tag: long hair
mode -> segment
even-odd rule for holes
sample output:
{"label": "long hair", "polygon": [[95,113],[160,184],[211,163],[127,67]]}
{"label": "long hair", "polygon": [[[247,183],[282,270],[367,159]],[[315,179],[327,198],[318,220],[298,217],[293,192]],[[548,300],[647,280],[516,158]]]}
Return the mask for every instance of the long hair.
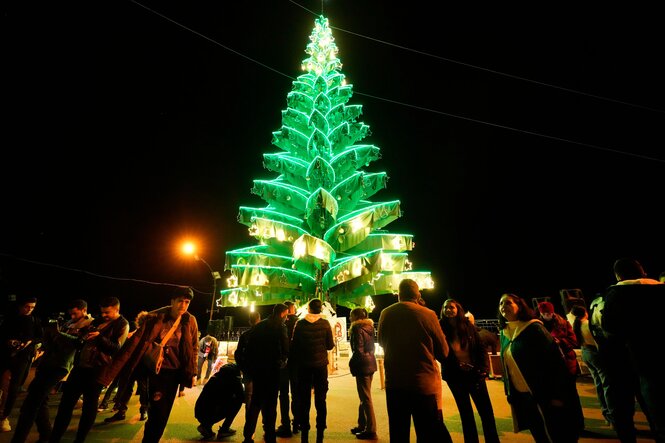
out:
{"label": "long hair", "polygon": [[583,318],[587,315],[587,311],[585,307],[581,305],[575,305],[571,310],[571,312],[575,318],[573,324],[573,330],[577,338],[579,344],[581,347],[584,343],[584,340],[581,329],[582,318]]}
{"label": "long hair", "polygon": [[[469,349],[476,345],[475,340],[475,327],[465,315],[464,307],[454,299],[446,299],[443,304],[440,313],[440,324],[445,335],[447,337],[452,341],[456,339],[458,340],[462,349]],[[457,309],[456,317],[448,317],[444,315],[444,308],[446,303],[455,305]]]}
{"label": "long hair", "polygon": [[368,318],[368,314],[366,309],[362,307],[355,307],[350,313],[350,318],[355,318],[354,322],[355,321],[362,320]]}
{"label": "long hair", "polygon": [[[525,300],[517,295],[510,293],[505,293],[500,297],[506,296],[510,297],[518,306],[517,319],[519,321],[528,321],[537,318],[537,317],[534,311]],[[499,308],[497,308],[497,317],[499,321],[499,325],[500,329],[504,329],[506,327],[507,321],[501,314]]]}

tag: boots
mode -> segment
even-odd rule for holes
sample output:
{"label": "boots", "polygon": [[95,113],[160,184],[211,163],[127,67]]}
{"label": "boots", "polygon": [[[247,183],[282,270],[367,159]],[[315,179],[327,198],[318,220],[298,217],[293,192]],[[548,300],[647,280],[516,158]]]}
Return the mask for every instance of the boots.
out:
{"label": "boots", "polygon": [[324,431],[324,429],[317,429],[317,432],[316,443],[323,443]]}

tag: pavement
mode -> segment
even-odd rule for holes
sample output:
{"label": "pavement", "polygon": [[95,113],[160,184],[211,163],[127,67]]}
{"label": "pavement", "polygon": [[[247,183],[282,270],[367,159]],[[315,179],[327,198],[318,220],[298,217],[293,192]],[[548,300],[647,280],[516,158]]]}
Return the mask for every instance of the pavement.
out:
{"label": "pavement", "polygon": [[[346,442],[359,442],[349,431],[357,424],[358,399],[354,379],[348,371],[348,357],[340,357],[331,369],[327,399],[328,413],[328,428],[325,434],[325,441]],[[144,422],[139,421],[138,397],[133,395],[125,421],[107,424],[102,421],[113,413],[109,410],[98,414],[96,423],[86,440],[91,443],[141,442]],[[198,424],[193,415],[194,405],[203,386],[199,385],[185,391],[185,396],[176,399],[162,442],[201,441],[201,436],[196,429]],[[579,376],[577,386],[583,407],[587,434],[578,441],[584,443],[617,442],[615,434],[602,417],[592,381],[588,376]],[[513,433],[510,409],[503,391],[503,381],[498,380],[487,380],[501,442],[533,442],[532,436],[527,432]],[[389,442],[385,394],[381,386],[380,373],[374,376],[372,390],[379,441]],[[454,442],[464,442],[460,418],[450,391],[444,381],[443,386],[444,419]],[[648,424],[643,413],[637,411],[635,419],[639,443],[654,441],[647,437]],[[238,431],[236,435],[225,438],[225,442],[242,443],[242,428],[244,424],[244,407],[235,419],[232,427]],[[69,442],[73,440],[80,412],[76,409],[68,430],[62,442]],[[15,425],[20,405],[26,393],[21,393],[10,419],[10,425]],[[51,417],[54,418],[60,394],[51,397]],[[9,443],[13,432],[0,433],[0,443]],[[255,439],[257,443],[264,440],[259,418]],[[280,443],[299,442],[299,435],[288,438],[277,438]],[[27,441],[31,443],[38,441],[38,434],[34,426]],[[481,442],[484,442],[480,420],[476,416]],[[416,442],[415,433],[412,427],[411,440]],[[312,423],[314,423],[315,410],[312,404]],[[310,430],[310,439],[314,440],[315,432]],[[212,428],[217,431],[218,425]]]}

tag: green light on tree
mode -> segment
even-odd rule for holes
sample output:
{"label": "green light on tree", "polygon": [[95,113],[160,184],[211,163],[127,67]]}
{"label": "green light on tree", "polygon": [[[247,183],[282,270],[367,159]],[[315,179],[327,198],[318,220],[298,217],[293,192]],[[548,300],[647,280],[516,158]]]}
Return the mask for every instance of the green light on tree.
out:
{"label": "green light on tree", "polygon": [[388,178],[385,172],[371,173],[362,169],[380,158],[379,147],[359,143],[370,134],[369,127],[358,119],[362,113],[362,105],[347,104],[353,95],[352,85],[346,84],[336,44],[326,18],[321,16],[315,22],[302,66],[305,73],[292,82],[292,89],[287,95],[287,109],[282,111],[282,127],[273,133],[272,144],[279,148],[281,152],[264,154],[264,167],[279,175],[271,180],[254,180],[253,193],[269,204],[261,208],[241,206],[238,218],[259,244],[226,252],[225,270],[231,271],[227,289],[221,291],[220,306],[266,305],[278,303],[288,299],[304,302],[316,296],[350,308],[358,306],[373,308],[371,296],[396,292],[400,280],[407,277],[416,280],[422,288],[433,288],[430,271],[412,272],[407,252],[413,249],[412,235],[391,233],[382,228],[401,216],[400,201],[374,202],[370,200],[377,192],[385,188]]}

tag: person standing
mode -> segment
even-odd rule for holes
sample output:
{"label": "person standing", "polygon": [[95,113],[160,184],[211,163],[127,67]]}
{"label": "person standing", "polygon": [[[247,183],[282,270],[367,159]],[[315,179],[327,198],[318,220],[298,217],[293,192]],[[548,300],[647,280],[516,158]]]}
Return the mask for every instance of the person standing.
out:
{"label": "person standing", "polygon": [[58,326],[57,322],[50,324],[45,328],[43,354],[40,359],[33,379],[28,388],[27,395],[23,402],[11,443],[25,443],[34,422],[36,424],[39,434],[39,441],[45,442],[50,439],[52,428],[49,411],[48,400],[51,392],[58,384],[69,373],[73,366],[81,331],[85,331],[93,319],[87,312],[87,304],[84,300],[78,299],[71,302],[68,307],[70,318],[62,327]]}
{"label": "person standing", "polygon": [[[109,403],[113,394],[115,390],[116,394],[113,398],[114,402],[120,392],[120,388],[119,386],[121,375],[119,375],[106,390],[103,397],[99,404],[98,412],[106,411],[109,407]],[[128,320],[129,324],[129,331],[127,337],[128,339],[133,335],[137,328],[137,322],[134,320]]]}
{"label": "person standing", "polygon": [[285,324],[288,308],[282,303],[274,305],[271,316],[255,325],[249,337],[245,350],[246,356],[246,367],[251,377],[253,388],[251,400],[246,413],[246,421],[243,431],[244,443],[253,443],[253,436],[256,429],[259,412],[262,416],[265,443],[276,443],[276,425],[280,370],[285,367],[288,355],[289,343]]}
{"label": "person standing", "polygon": [[[653,339],[662,335],[662,313],[665,308],[665,285],[661,282],[648,277],[641,263],[633,258],[625,257],[615,261],[613,269],[617,283],[607,288],[601,296],[604,303],[601,319],[601,328],[606,342],[613,342],[615,356],[608,356],[610,369],[610,391],[606,391],[606,400],[613,416],[615,429],[622,441],[634,441],[633,415],[634,411],[634,398],[637,397],[649,422],[653,436],[657,442],[665,442],[665,401],[663,397],[665,387],[660,369],[660,360],[653,347]],[[639,325],[628,320],[627,307],[635,307],[640,313]],[[632,379],[638,382],[631,385],[625,382]]]}
{"label": "person standing", "polygon": [[98,404],[102,386],[95,381],[99,373],[107,367],[124,343],[128,334],[129,326],[128,322],[120,313],[120,301],[115,297],[106,297],[100,304],[100,317],[92,321],[82,336],[81,348],[75,358],[75,364],[69,375],[65,384],[49,441],[53,443],[59,442],[69,426],[73,411],[79,398],[83,395],[83,402],[81,415],[74,442],[79,443],[83,442],[93,425],[97,415]]}
{"label": "person standing", "polygon": [[[286,367],[280,370],[280,378],[279,399],[281,423],[276,432],[276,436],[286,438],[291,437],[293,433],[299,433],[299,426],[296,419],[296,412],[298,407],[296,391],[297,377],[297,372],[295,366],[289,360]],[[285,323],[289,340],[291,339],[295,325],[298,320],[296,313],[296,305],[291,301],[285,301],[284,303],[288,308],[286,321]],[[293,416],[293,428],[291,428],[290,409]]]}
{"label": "person standing", "polygon": [[[113,400],[115,414],[103,420],[106,423],[111,423],[125,419],[128,408],[128,404],[134,391],[134,384],[136,383],[140,406],[139,411],[139,421],[146,421],[149,405],[147,387],[147,372],[143,366],[139,365],[133,370],[128,366],[124,367],[114,379],[114,383],[117,382],[118,390],[116,395]],[[148,314],[148,311],[140,311],[137,315],[134,322],[137,328],[129,333],[128,338],[131,338],[144,324]]]}
{"label": "person standing", "polygon": [[16,301],[16,307],[13,313],[7,316],[0,326],[0,432],[8,432],[12,430],[9,421],[9,416],[15,404],[19,388],[23,383],[29,370],[37,348],[42,342],[43,332],[40,320],[33,314],[37,301],[35,297],[20,296]]}
{"label": "person standing", "polygon": [[465,315],[476,330],[479,336],[481,344],[484,350],[485,366],[491,372],[488,372],[488,379],[494,379],[495,377],[492,368],[490,355],[498,355],[499,349],[500,347],[498,334],[489,330],[476,325],[474,316],[471,312],[467,311]]}
{"label": "person standing", "polygon": [[459,302],[453,299],[447,299],[442,306],[440,324],[447,340],[450,351],[447,359],[442,365],[442,377],[447,383],[454,397],[461,419],[465,443],[477,443],[479,439],[471,399],[475,405],[481,420],[485,443],[499,443],[499,439],[492,405],[486,383],[488,368],[486,358],[487,354],[477,330],[466,315],[462,306]]}
{"label": "person standing", "polygon": [[418,441],[441,441],[451,443],[452,439],[443,420],[442,403],[442,380],[438,362],[443,363],[449,354],[449,348],[435,312],[420,303],[421,296],[417,282],[411,279],[403,279],[399,285],[398,302],[382,310],[379,320],[378,331],[378,341],[384,350],[385,386],[390,438],[392,442],[408,442],[410,438],[410,427],[412,417]]}
{"label": "person standing", "polygon": [[328,388],[328,351],[332,350],[335,345],[330,322],[322,317],[323,302],[318,298],[314,298],[308,302],[308,314],[297,322],[293,332],[289,357],[296,367],[298,380],[297,392],[299,407],[296,419],[301,429],[301,442],[305,443],[309,441],[311,399],[313,388],[316,413],[317,443],[323,442],[324,433],[327,426],[327,409],[326,400]]}
{"label": "person standing", "polygon": [[350,313],[350,319],[351,323],[349,337],[352,354],[349,364],[351,375],[355,378],[357,391],[360,401],[357,424],[351,431],[359,439],[375,440],[378,438],[376,432],[376,420],[372,400],[371,389],[373,376],[377,369],[377,363],[375,355],[375,344],[374,339],[375,333],[373,320],[369,318],[366,308],[356,307]]}
{"label": "person standing", "polygon": [[[111,364],[100,374],[97,380],[102,386],[108,386],[124,366],[129,366],[133,372],[139,365],[144,366],[143,358],[151,343],[159,343],[173,328],[174,332],[170,336],[164,347],[164,359],[159,373],[149,372],[148,379],[149,412],[142,441],[146,443],[157,443],[163,435],[180,384],[192,388],[197,374],[198,326],[195,316],[187,311],[193,297],[193,290],[188,287],[176,287],[170,298],[170,305],[149,312],[145,322],[122,348]],[[145,366],[143,370],[149,370]]]}
{"label": "person standing", "polygon": [[554,442],[559,443],[574,442],[578,440],[579,429],[576,425],[574,410],[569,401],[572,397],[569,373],[559,347],[524,299],[514,294],[505,293],[501,296],[498,309],[502,363],[504,368],[504,389],[512,411],[513,427],[516,433],[528,429],[536,442]]}
{"label": "person standing", "polygon": [[[200,385],[210,378],[210,377],[214,363],[217,357],[218,351],[218,341],[213,335],[208,334],[199,341],[198,356],[198,364],[197,381]],[[207,362],[206,374],[204,379],[201,378],[203,365]]]}
{"label": "person standing", "polygon": [[252,383],[247,360],[246,350],[248,341],[254,326],[261,321],[261,317],[259,311],[253,311],[249,313],[249,322],[250,328],[242,333],[239,337],[237,346],[233,356],[241,371],[242,375],[242,381],[244,388],[245,415],[247,415],[251,401],[252,393]]}
{"label": "person standing", "polygon": [[583,411],[580,399],[576,388],[577,376],[579,372],[579,367],[575,350],[579,345],[578,341],[571,324],[568,320],[554,311],[554,305],[548,301],[544,301],[538,304],[538,310],[540,315],[540,319],[545,327],[552,336],[560,349],[565,361],[569,376],[569,381],[572,387],[570,390],[572,396],[570,406],[573,407],[576,419],[575,423],[581,436],[584,431],[585,427]]}
{"label": "person standing", "polygon": [[606,365],[599,351],[598,344],[592,334],[589,324],[589,318],[587,310],[583,305],[574,305],[570,311],[574,319],[572,324],[573,330],[581,347],[582,360],[588,368],[593,380],[602,415],[608,424],[610,423],[610,417],[605,397],[604,388],[606,381]]}

